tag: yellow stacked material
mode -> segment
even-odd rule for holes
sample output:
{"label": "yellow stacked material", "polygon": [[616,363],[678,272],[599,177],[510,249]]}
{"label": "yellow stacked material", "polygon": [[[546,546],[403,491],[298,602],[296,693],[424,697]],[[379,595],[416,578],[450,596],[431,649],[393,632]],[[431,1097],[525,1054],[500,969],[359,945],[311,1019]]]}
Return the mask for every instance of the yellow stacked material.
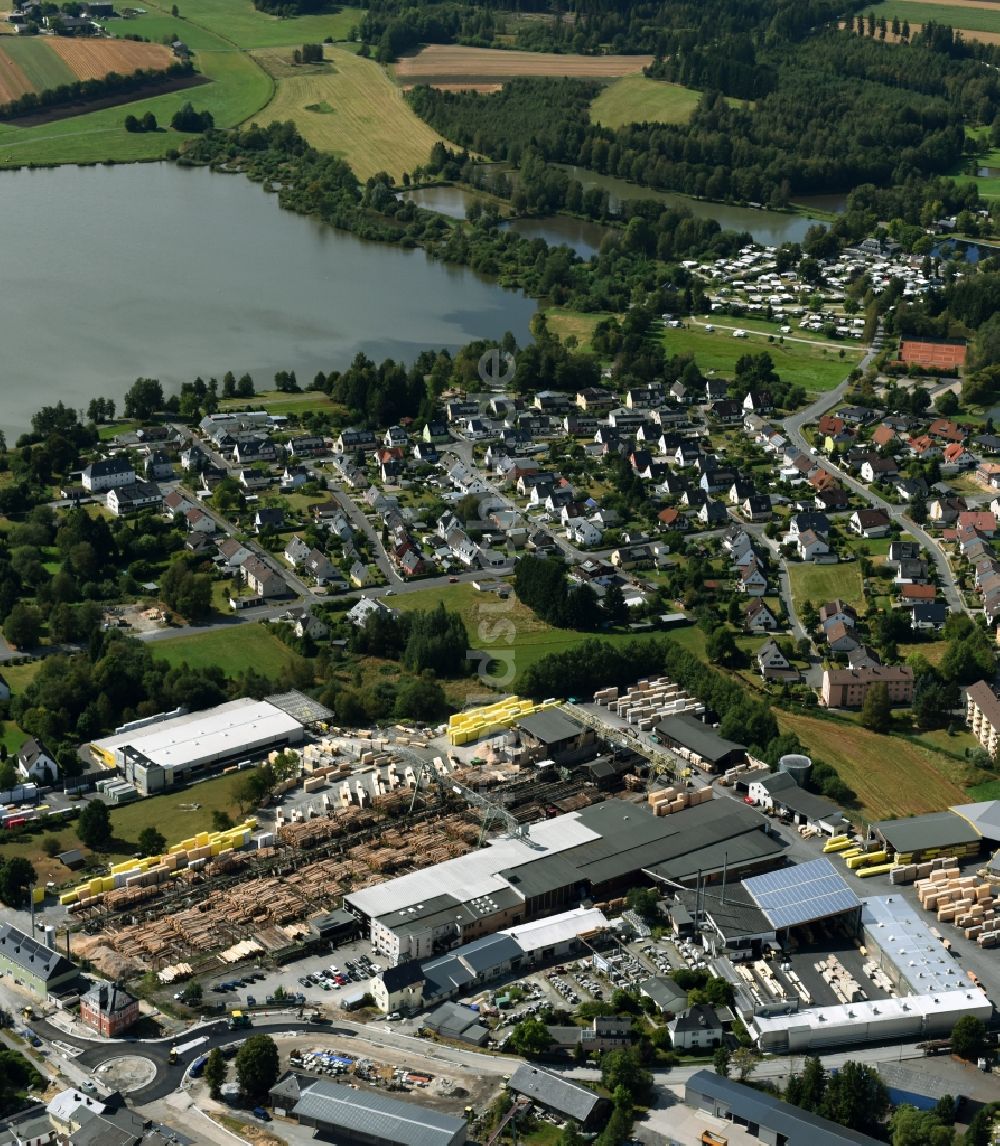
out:
{"label": "yellow stacked material", "polygon": [[862,867],[855,872],[858,878],[865,878],[871,876],[883,874],[891,870],[893,864],[889,863],[884,863]]}
{"label": "yellow stacked material", "polygon": [[537,704],[515,696],[495,703],[456,714],[450,718],[448,726],[449,742],[455,746],[468,744],[511,727],[520,720],[542,709],[557,706],[562,702],[552,699]]}
{"label": "yellow stacked material", "polygon": [[45,893],[45,888],[41,886],[32,887],[32,902],[36,905],[40,904],[44,901]]}
{"label": "yellow stacked material", "polygon": [[79,895],[77,889],[60,895],[59,902],[61,906],[69,906],[78,903],[79,899]]}
{"label": "yellow stacked material", "polygon": [[847,861],[862,854],[862,849],[858,847],[853,847],[840,853],[840,857]]}
{"label": "yellow stacked material", "polygon": [[827,840],[824,844],[823,850],[825,853],[834,852],[841,852],[851,847],[851,839],[846,836],[837,836]]}

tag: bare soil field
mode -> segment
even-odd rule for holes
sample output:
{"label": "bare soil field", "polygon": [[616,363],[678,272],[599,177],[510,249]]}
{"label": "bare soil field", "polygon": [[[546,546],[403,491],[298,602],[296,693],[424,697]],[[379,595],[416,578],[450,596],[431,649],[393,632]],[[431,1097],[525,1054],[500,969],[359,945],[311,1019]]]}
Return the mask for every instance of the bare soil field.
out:
{"label": "bare soil field", "polygon": [[21,68],[0,50],[0,104],[5,104],[35,89],[28,80]]}
{"label": "bare soil field", "polygon": [[57,53],[78,79],[99,79],[113,71],[125,76],[139,70],[164,70],[173,62],[173,55],[166,45],[120,40],[97,40],[93,39],[53,37],[46,42]]}
{"label": "bare soil field", "polygon": [[401,58],[395,65],[396,80],[405,86],[427,84],[437,87],[477,87],[522,77],[564,77],[599,80],[608,80],[638,73],[652,62],[652,56],[628,55],[586,56],[582,55],[469,48],[459,45],[432,45],[411,56]]}

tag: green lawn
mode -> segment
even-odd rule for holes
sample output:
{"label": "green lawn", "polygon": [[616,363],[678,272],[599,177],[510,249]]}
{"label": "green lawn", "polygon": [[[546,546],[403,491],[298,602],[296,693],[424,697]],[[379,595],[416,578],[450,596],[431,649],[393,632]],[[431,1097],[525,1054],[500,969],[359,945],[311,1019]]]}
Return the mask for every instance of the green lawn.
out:
{"label": "green lawn", "polygon": [[621,78],[608,85],[591,104],[591,120],[609,128],[617,128],[631,123],[652,122],[671,124],[686,124],[701,99],[701,93],[678,85],[634,75]]}
{"label": "green lawn", "polygon": [[9,684],[13,693],[18,693],[23,691],[39,672],[42,664],[42,660],[34,660],[21,665],[8,664],[1,667],[2,674]]}
{"label": "green lawn", "polygon": [[890,25],[894,16],[914,24],[924,24],[931,21],[965,30],[1000,34],[1000,8],[991,5],[982,7],[963,4],[938,4],[918,2],[914,0],[885,0],[869,9],[877,16],[884,16]]}
{"label": "green lawn", "polygon": [[166,838],[169,846],[199,831],[211,829],[212,811],[228,811],[236,823],[241,815],[235,805],[232,792],[241,775],[235,771],[171,793],[151,797],[114,809],[111,814],[115,837],[123,840],[134,841],[146,826],[156,827]]}
{"label": "green lawn", "polygon": [[3,42],[3,53],[21,69],[36,91],[41,91],[72,83],[77,79],[70,68],[42,37],[14,37]]}
{"label": "green lawn", "polygon": [[191,667],[218,666],[229,676],[252,668],[270,677],[280,677],[292,662],[296,654],[280,641],[264,623],[235,623],[229,628],[201,633],[196,632],[156,642],[151,647],[155,657],[177,666],[186,661]]}
{"label": "green lawn", "polygon": [[992,800],[1000,800],[1000,780],[992,780],[970,787],[966,792],[969,802],[976,802]]}
{"label": "green lawn", "polygon": [[[363,12],[357,7],[345,7],[326,15],[308,15],[284,19],[256,10],[251,0],[182,0],[179,5],[182,38],[188,41],[187,30],[194,24],[206,28],[245,49],[298,45],[307,42],[321,42],[329,36],[334,40],[346,40],[352,27],[359,22]],[[169,13],[169,6],[146,4],[141,7]],[[130,29],[141,18],[125,25]],[[172,26],[178,25],[178,21],[168,17]]]}
{"label": "green lawn", "polygon": [[340,412],[343,408],[322,392],[305,390],[294,393],[273,390],[259,392],[252,398],[223,399],[220,403],[220,410],[266,409],[270,413],[276,415],[297,415],[317,411],[332,414]]}
{"label": "green lawn", "polygon": [[769,343],[767,334],[754,332],[756,321],[727,317],[719,322],[753,332],[747,339],[735,339],[729,330],[716,329],[713,333],[692,325],[684,329],[666,328],[661,337],[669,355],[691,352],[703,373],[713,371],[730,377],[739,358],[748,353],[769,352],[778,375],[801,385],[809,392],[827,391],[839,385],[862,356],[863,352],[854,344],[812,340],[792,341],[796,334],[778,343],[777,327],[769,327],[768,334],[774,334],[774,341]]}
{"label": "green lawn", "polygon": [[858,562],[823,565],[789,562],[788,567],[792,595],[797,611],[801,610],[803,603],[808,600],[817,608],[826,602],[838,597],[860,609],[864,606],[860,566]]}

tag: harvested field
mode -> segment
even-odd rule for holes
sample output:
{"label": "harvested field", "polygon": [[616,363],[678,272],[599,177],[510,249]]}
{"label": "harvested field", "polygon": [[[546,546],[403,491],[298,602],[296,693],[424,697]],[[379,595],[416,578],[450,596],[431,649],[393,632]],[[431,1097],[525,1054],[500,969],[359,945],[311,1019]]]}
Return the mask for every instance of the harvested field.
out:
{"label": "harvested field", "polygon": [[969,769],[961,763],[903,737],[876,734],[847,719],[822,718],[777,711],[780,731],[796,733],[808,753],[834,766],[843,780],[856,792],[862,814],[870,820],[936,811],[968,799],[963,785]]}
{"label": "harvested field", "polygon": [[163,45],[120,40],[103,40],[54,37],[46,42],[72,71],[75,77],[82,80],[102,78],[112,71],[125,75],[141,70],[164,70],[173,63],[173,56],[169,48]]}
{"label": "harvested field", "polygon": [[[965,39],[991,43],[1000,42],[1000,5],[979,0],[884,0],[872,8],[876,17],[884,17],[890,24],[894,17],[909,21],[912,35],[916,33],[923,24],[930,21],[951,26],[961,30]],[[890,33],[887,39],[894,39]]]}
{"label": "harvested field", "polygon": [[475,86],[524,77],[564,77],[599,80],[609,80],[638,73],[653,61],[650,55],[621,55],[587,56],[581,55],[469,48],[458,45],[431,45],[413,56],[401,58],[395,66],[396,80],[403,85],[428,84],[432,86]]}
{"label": "harvested field", "polygon": [[56,37],[19,37],[3,41],[0,52],[17,66],[30,85],[28,90],[38,92],[73,82],[74,74],[50,46]]}
{"label": "harvested field", "polygon": [[340,48],[326,47],[326,64],[319,66],[291,67],[287,51],[255,52],[255,58],[275,79],[275,97],[256,118],[258,123],[292,120],[304,138],[316,148],[336,155],[347,161],[361,180],[383,170],[397,177],[428,161],[432,146],[442,138],[414,114],[399,91],[379,65]]}
{"label": "harvested field", "polygon": [[19,65],[12,60],[4,51],[0,50],[0,104],[7,103],[35,89]]}
{"label": "harvested field", "polygon": [[683,124],[688,122],[701,97],[700,92],[677,85],[639,75],[622,77],[604,89],[591,105],[591,118],[593,122],[612,128],[617,128],[631,123],[648,122],[652,123]]}

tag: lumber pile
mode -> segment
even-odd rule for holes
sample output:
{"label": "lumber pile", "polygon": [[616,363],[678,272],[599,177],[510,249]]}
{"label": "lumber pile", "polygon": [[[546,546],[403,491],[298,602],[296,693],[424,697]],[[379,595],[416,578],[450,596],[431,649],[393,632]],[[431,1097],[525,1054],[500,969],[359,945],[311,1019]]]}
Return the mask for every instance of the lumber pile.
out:
{"label": "lumber pile", "polygon": [[951,923],[962,930],[966,939],[974,939],[984,947],[995,947],[998,941],[995,937],[1000,929],[1000,917],[997,912],[991,885],[981,881],[975,876],[960,876],[957,866],[933,870],[927,878],[917,880],[915,884],[921,905],[925,910],[936,912],[938,921]]}
{"label": "lumber pile", "polygon": [[706,787],[698,790],[670,786],[648,794],[648,804],[656,816],[663,816],[712,800],[714,795],[710,787]]}

